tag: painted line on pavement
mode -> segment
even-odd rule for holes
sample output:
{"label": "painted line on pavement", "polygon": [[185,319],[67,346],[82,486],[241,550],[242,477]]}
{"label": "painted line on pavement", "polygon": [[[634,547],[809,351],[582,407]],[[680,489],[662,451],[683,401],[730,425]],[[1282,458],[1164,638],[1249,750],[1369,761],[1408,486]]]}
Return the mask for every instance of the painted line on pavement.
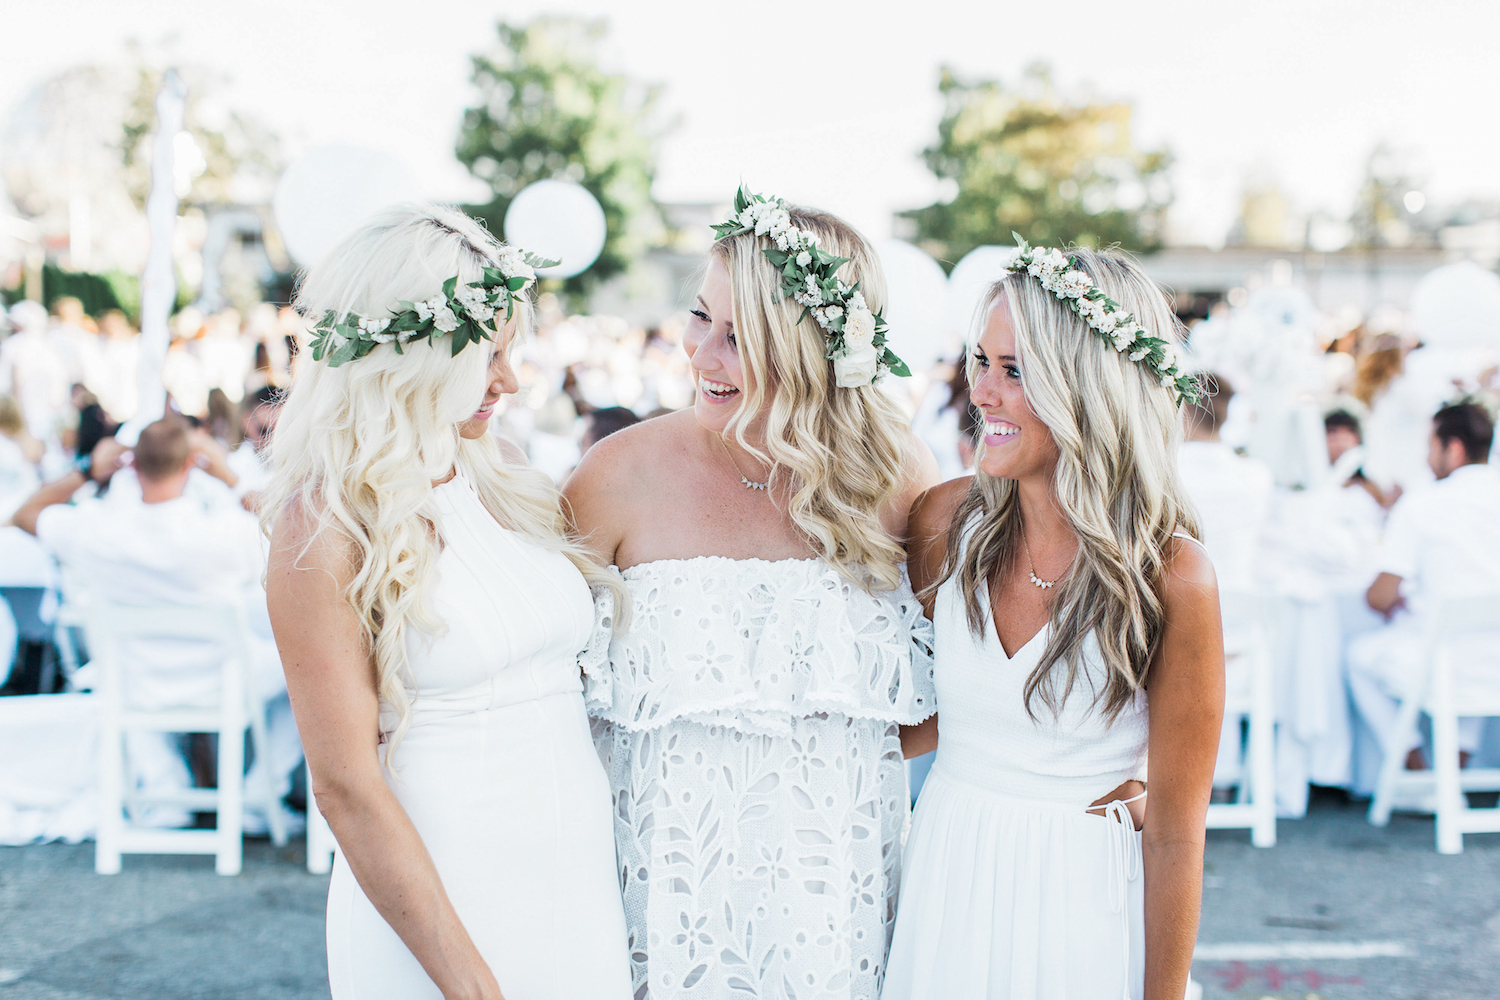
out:
{"label": "painted line on pavement", "polygon": [[1407,958],[1415,957],[1415,952],[1404,943],[1396,941],[1359,941],[1343,942],[1287,941],[1288,942],[1198,944],[1194,951],[1194,959],[1202,961],[1266,961],[1291,959],[1310,960],[1326,959]]}

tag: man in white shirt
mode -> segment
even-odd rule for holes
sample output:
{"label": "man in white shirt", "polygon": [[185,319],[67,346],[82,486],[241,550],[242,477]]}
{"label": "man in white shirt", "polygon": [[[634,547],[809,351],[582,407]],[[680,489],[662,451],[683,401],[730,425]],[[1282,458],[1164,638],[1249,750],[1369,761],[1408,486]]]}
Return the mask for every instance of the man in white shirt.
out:
{"label": "man in white shirt", "polygon": [[[1437,600],[1500,593],[1500,475],[1487,461],[1493,439],[1493,421],[1479,405],[1463,404],[1444,407],[1433,418],[1427,462],[1437,481],[1430,486],[1404,495],[1391,511],[1378,560],[1379,574],[1365,596],[1370,607],[1387,618],[1388,624],[1351,642],[1348,653],[1349,685],[1358,710],[1380,740],[1383,752],[1406,755],[1408,769],[1425,767],[1419,733],[1394,731],[1400,701],[1412,693],[1421,677],[1423,654],[1420,618]],[[1493,690],[1500,682],[1500,635],[1484,633],[1465,638],[1458,646],[1454,660],[1456,703],[1464,705],[1466,690]],[[1483,719],[1460,719],[1459,743],[1465,759],[1479,748]]]}
{"label": "man in white shirt", "polygon": [[[1186,437],[1178,456],[1179,475],[1196,511],[1204,545],[1214,565],[1220,592],[1252,591],[1258,583],[1257,556],[1271,505],[1273,478],[1268,466],[1238,454],[1219,438],[1234,390],[1225,378],[1206,373],[1204,380],[1210,394],[1205,400],[1182,406]],[[1215,784],[1221,786],[1235,783],[1242,771],[1242,745],[1241,716],[1230,714],[1225,716],[1215,774]],[[1248,682],[1248,678],[1239,678],[1231,660],[1231,683]]]}
{"label": "man in white shirt", "polygon": [[[264,563],[257,521],[234,504],[208,504],[184,490],[201,457],[217,475],[232,476],[223,466],[225,453],[201,432],[192,432],[181,418],[169,417],[145,427],[134,450],[133,469],[141,491],[139,503],[92,499],[71,506],[67,500],[90,478],[102,485],[118,472],[125,449],[112,440],[102,441],[91,458],[62,480],[45,486],[16,512],[14,525],[32,534],[84,584],[90,600],[142,606],[228,604],[244,607],[249,618],[264,617],[264,594],[259,582]],[[146,639],[122,648],[129,700],[140,707],[155,708],[215,703],[220,695],[217,650],[193,640]],[[285,693],[285,682],[274,644],[257,638],[252,627],[246,684],[268,708],[270,747],[256,747],[257,767],[272,766],[272,788],[284,795],[301,754]],[[137,780],[159,787],[186,784],[186,770],[143,732],[131,735],[130,754],[139,766]]]}
{"label": "man in white shirt", "polygon": [[1254,587],[1257,580],[1257,553],[1272,501],[1273,478],[1269,468],[1257,460],[1239,455],[1219,438],[1234,391],[1226,379],[1209,374],[1204,377],[1212,395],[1202,402],[1183,405],[1186,438],[1179,453],[1178,465],[1184,488],[1195,506],[1205,546],[1213,562],[1220,589],[1246,590]]}

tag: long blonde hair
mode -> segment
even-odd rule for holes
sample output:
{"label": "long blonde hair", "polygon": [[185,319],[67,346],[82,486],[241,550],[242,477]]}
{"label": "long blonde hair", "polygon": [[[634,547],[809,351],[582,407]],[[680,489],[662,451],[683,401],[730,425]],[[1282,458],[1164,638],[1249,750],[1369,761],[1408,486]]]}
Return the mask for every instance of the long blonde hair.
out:
{"label": "long blonde hair", "polygon": [[[1113,720],[1144,683],[1164,627],[1161,581],[1173,532],[1199,537],[1196,519],[1178,476],[1176,457],[1182,434],[1178,406],[1149,370],[1114,350],[1039,282],[1023,272],[996,281],[981,304],[980,321],[1001,300],[1010,310],[1024,393],[1034,412],[1051,433],[1060,452],[1052,483],[1052,497],[1080,542],[1068,577],[1056,586],[1046,649],[1024,686],[1028,713],[1037,697],[1056,715],[1073,691],[1087,638],[1094,634],[1108,672],[1104,690],[1094,690],[1094,702]],[[1017,481],[992,477],[976,469],[973,486],[956,511],[954,535],[950,538],[942,572],[932,591],[956,574],[965,601],[967,623],[977,636],[989,627],[986,582],[1013,560],[1021,541],[1022,519]],[[1159,288],[1129,256],[1113,251],[1096,252],[1076,247],[1066,251],[1097,286],[1132,313],[1151,335],[1174,341],[1181,327]],[[978,361],[971,353],[967,366],[971,385],[979,379]]]}
{"label": "long blonde hair", "polygon": [[[731,281],[734,325],[742,367],[754,377],[745,401],[726,431],[745,449],[770,464],[773,492],[789,496],[788,515],[814,552],[864,589],[893,589],[898,586],[905,551],[880,522],[880,515],[905,485],[910,444],[909,421],[896,403],[877,386],[837,387],[824,333],[811,316],[798,322],[804,307],[780,296],[780,273],[762,254],[768,244],[749,233],[719,239],[710,254],[725,265]],[[886,295],[883,272],[872,248],[856,230],[830,213],[789,206],[793,225],[819,235],[822,249],[848,259],[839,276],[852,287],[857,281],[871,310],[880,312]],[[746,440],[746,424],[765,413],[764,450]]]}
{"label": "long blonde hair", "polygon": [[[487,510],[506,527],[566,556],[590,582],[619,588],[568,534],[558,491],[545,473],[505,461],[494,438],[461,439],[457,427],[481,406],[491,353],[487,344],[472,345],[453,357],[447,336],[406,346],[401,356],[388,344],[336,368],[304,356],[282,409],[269,451],[273,476],[261,517],[267,526],[291,503],[317,520],[314,535],[331,531],[350,543],[353,577],[344,594],[357,616],[375,663],[378,695],[400,718],[389,734],[388,760],[411,722],[407,641],[416,633],[439,633],[445,626],[428,602],[442,545],[431,486],[461,464]],[[479,281],[484,266],[499,267],[497,242],[483,228],[457,210],[428,204],[390,208],[351,235],[306,274],[296,294],[296,307],[305,315],[320,316],[327,310],[377,319],[394,311],[399,300],[420,301],[440,293],[444,280],[457,274],[460,283]],[[523,296],[511,322],[518,337],[533,324],[533,305]]]}

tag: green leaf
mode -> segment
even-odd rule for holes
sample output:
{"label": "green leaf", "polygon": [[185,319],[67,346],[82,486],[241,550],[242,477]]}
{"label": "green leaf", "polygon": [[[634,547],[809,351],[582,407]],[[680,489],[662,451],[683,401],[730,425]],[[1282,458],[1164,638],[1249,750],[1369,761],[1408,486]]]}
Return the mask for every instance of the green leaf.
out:
{"label": "green leaf", "polygon": [[891,374],[900,377],[911,377],[911,372],[906,363],[891,351],[888,349],[883,352],[882,359],[888,367]]}
{"label": "green leaf", "polygon": [[442,286],[442,291],[444,296],[451,299],[456,288],[457,277],[456,275],[447,279]]}

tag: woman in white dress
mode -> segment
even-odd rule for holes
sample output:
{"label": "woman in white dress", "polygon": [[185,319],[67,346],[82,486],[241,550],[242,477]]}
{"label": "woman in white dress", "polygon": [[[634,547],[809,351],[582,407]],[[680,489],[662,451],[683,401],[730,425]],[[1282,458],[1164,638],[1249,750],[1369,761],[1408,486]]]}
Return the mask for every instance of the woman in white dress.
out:
{"label": "woman in white dress", "polygon": [[1175,366],[1174,316],[1152,281],[1124,254],[1033,250],[1023,247],[1014,270],[993,287],[984,306],[984,327],[969,361],[973,400],[984,420],[975,476],[945,483],[923,497],[912,513],[910,571],[934,623],[939,717],[905,734],[908,755],[938,749],[907,840],[903,893],[883,1000],[1015,1000],[1124,997],[1181,1000],[1187,986],[1199,910],[1205,820],[1223,705],[1223,650],[1215,579],[1173,464],[1180,435],[1177,399],[1197,386]]}
{"label": "woman in white dress", "polygon": [[[877,998],[899,884],[900,838],[909,810],[898,730],[931,714],[930,661],[921,631],[926,622],[904,576],[902,540],[911,501],[935,480],[935,461],[911,434],[901,410],[873,382],[895,358],[883,349],[882,276],[874,252],[859,234],[833,215],[742,195],[711,253],[683,341],[699,383],[694,408],[629,427],[592,447],[564,489],[579,529],[598,557],[620,568],[632,599],[628,630],[611,638],[607,628],[588,668],[588,696],[615,797],[615,821],[636,995],[657,998]],[[782,286],[795,280],[801,298],[782,297]]]}
{"label": "woman in white dress", "polygon": [[546,477],[502,454],[486,424],[499,397],[518,388],[506,351],[530,321],[530,261],[451,208],[411,207],[392,210],[360,229],[308,274],[297,296],[302,312],[320,320],[311,352],[302,359],[271,447],[275,476],[266,509],[274,525],[267,597],[317,800],[342,849],[330,885],[327,924],[329,978],[334,1000],[473,998],[521,1000],[627,1000],[630,994],[623,915],[615,872],[608,786],[591,741],[576,658],[591,636],[594,616],[587,578],[610,582],[565,535],[559,495]]}

